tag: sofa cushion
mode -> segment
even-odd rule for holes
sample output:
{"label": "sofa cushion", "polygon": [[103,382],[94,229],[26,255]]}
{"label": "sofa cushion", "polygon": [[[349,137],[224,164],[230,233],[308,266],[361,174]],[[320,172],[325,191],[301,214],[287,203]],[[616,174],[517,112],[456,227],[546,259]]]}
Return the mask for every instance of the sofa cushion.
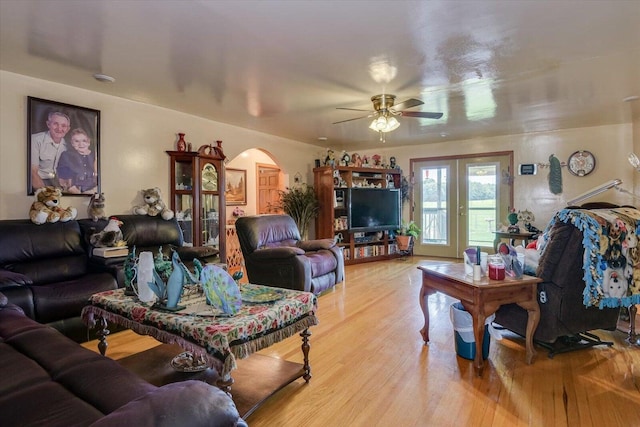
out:
{"label": "sofa cushion", "polygon": [[81,240],[80,227],[76,221],[70,221],[63,223],[36,225],[27,220],[6,220],[1,222],[0,237],[0,267],[12,272],[24,274],[35,284],[48,283],[54,281],[66,280],[78,277],[86,273],[87,265],[83,242]]}
{"label": "sofa cushion", "polygon": [[50,380],[45,382],[41,382],[13,393],[0,396],[0,414],[2,414],[2,424],[6,426],[36,426],[59,427],[88,425],[104,416],[101,412],[73,394],[61,385]]}
{"label": "sofa cushion", "polygon": [[312,278],[318,277],[334,271],[336,270],[337,266],[337,260],[333,253],[327,250],[320,250],[316,252],[307,252],[306,256],[309,260],[311,264],[311,268]]}
{"label": "sofa cushion", "polygon": [[31,290],[33,294],[36,315],[35,319],[43,323],[79,316],[83,307],[87,305],[89,297],[96,293],[104,291],[117,289],[117,283],[115,278],[111,274],[105,273],[96,273],[86,275],[69,281],[54,283],[44,286],[33,286]]}
{"label": "sofa cushion", "polygon": [[[191,427],[208,426],[224,427],[247,426],[244,422],[240,421],[238,412],[234,404],[222,390],[210,386],[203,382],[194,380],[188,380],[169,384],[125,405],[92,425],[92,427],[116,427],[128,425],[135,426],[151,426],[160,427],[187,426]],[[187,410],[184,402],[190,402]]]}

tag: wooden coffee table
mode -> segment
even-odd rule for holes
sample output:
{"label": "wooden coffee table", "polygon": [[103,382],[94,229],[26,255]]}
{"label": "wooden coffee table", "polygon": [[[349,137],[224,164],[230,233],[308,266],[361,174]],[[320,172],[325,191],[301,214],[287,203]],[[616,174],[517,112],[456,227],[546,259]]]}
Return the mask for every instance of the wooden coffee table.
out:
{"label": "wooden coffee table", "polygon": [[[286,289],[277,289],[283,297],[271,302],[249,304],[244,302],[238,313],[230,317],[188,314],[183,311],[171,312],[161,311],[142,303],[135,297],[125,295],[124,288],[94,294],[82,312],[82,317],[87,325],[96,327],[99,340],[98,349],[103,356],[107,350],[108,322],[129,328],[138,334],[149,335],[166,344],[176,344],[185,350],[203,358],[207,366],[216,370],[220,378],[217,385],[226,391],[230,391],[233,380],[230,372],[236,368],[236,359],[246,358],[252,353],[258,351],[295,334],[300,333],[302,340],[303,363],[297,377],[301,377],[308,383],[311,377],[311,369],[309,363],[309,327],[318,323],[315,313],[317,309],[317,299],[314,294]],[[243,284],[242,290],[257,291],[265,287],[259,285]],[[204,296],[197,296],[196,300],[201,299],[204,306]]]}
{"label": "wooden coffee table", "polygon": [[474,366],[478,375],[482,375],[483,363],[482,351],[485,323],[486,318],[492,314],[503,304],[515,303],[527,310],[528,314],[528,319],[526,331],[526,362],[531,365],[536,353],[533,344],[533,337],[539,321],[540,313],[537,301],[537,283],[542,282],[540,278],[524,275],[521,279],[507,278],[503,280],[491,280],[485,277],[480,281],[473,281],[471,277],[465,274],[464,264],[460,263],[423,266],[417,267],[422,270],[423,278],[419,300],[420,306],[424,314],[424,326],[421,332],[425,343],[429,343],[429,323],[428,296],[438,291],[460,300],[463,306],[472,316],[476,350]]}

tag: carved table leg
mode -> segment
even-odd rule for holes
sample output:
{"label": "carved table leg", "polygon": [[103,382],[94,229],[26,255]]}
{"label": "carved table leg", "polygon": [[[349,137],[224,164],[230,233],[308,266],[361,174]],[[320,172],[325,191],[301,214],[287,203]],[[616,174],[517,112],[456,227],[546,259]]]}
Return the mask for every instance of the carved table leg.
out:
{"label": "carved table leg", "polygon": [[635,344],[640,345],[640,336],[636,333],[635,326],[635,320],[637,312],[637,308],[635,304],[633,304],[628,308],[629,314],[629,333],[628,337],[626,341],[631,344]]}
{"label": "carved table leg", "polygon": [[[473,322],[473,329],[475,341],[476,352],[474,360],[474,367],[478,376],[482,376],[484,365],[483,353],[484,337],[485,323],[486,317],[482,312],[474,313],[469,312],[472,314]],[[467,311],[469,311],[466,306]]]}
{"label": "carved table leg", "polygon": [[525,339],[526,345],[526,360],[527,364],[531,364],[536,356],[536,353],[533,342],[533,337],[537,328],[540,318],[540,313],[539,306],[536,300],[518,303],[519,306],[527,310],[528,316]]}
{"label": "carved table leg", "polygon": [[428,301],[428,297],[433,291],[428,287],[423,284],[421,287],[419,297],[419,304],[421,309],[423,313],[424,321],[424,325],[420,332],[425,343],[428,344],[429,340],[429,316]]}
{"label": "carved table leg", "polygon": [[106,319],[101,316],[97,319],[96,326],[96,334],[99,340],[98,347],[99,351],[102,356],[105,356],[108,345],[107,341],[107,337],[110,333]]}
{"label": "carved table leg", "polygon": [[310,365],[309,360],[309,352],[310,348],[309,339],[311,333],[306,329],[299,334],[302,338],[302,346],[301,346],[303,354],[303,370],[304,372],[303,377],[306,383],[308,383],[312,377]]}

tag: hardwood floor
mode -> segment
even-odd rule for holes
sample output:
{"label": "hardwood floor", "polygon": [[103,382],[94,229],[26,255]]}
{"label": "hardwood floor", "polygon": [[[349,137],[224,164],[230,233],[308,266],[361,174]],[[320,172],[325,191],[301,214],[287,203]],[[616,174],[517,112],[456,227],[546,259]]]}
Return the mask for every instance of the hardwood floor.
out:
{"label": "hardwood floor", "polygon": [[[500,341],[492,340],[489,357],[482,378],[473,374],[472,362],[456,356],[448,306],[454,301],[441,294],[431,296],[429,302],[431,316],[430,345],[424,346],[419,331],[423,323],[417,299],[422,277],[416,267],[420,263],[442,263],[414,256],[410,258],[347,266],[347,281],[319,298],[319,325],[312,328],[310,359],[313,377],[308,385],[299,379],[270,398],[247,419],[251,427],[400,426],[640,426],[640,347],[632,347],[624,342],[626,335],[619,331],[595,331],[601,338],[616,342],[612,348],[603,346],[558,355],[549,360],[546,349],[536,346],[539,355],[532,366],[525,363],[524,340],[514,334]],[[110,336],[108,355],[116,360],[158,344],[152,338],[139,336],[127,331]],[[294,337],[263,350],[261,354],[301,363],[300,338]],[[88,348],[97,349],[94,342],[85,344]]]}

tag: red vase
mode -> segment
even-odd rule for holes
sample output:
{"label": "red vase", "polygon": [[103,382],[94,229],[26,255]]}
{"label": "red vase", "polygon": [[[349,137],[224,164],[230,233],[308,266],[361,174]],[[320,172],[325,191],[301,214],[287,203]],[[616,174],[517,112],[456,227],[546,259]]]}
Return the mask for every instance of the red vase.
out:
{"label": "red vase", "polygon": [[185,140],[184,139],[185,134],[183,133],[179,133],[179,139],[177,143],[177,151],[182,151],[180,152],[186,151],[187,147],[187,144]]}

